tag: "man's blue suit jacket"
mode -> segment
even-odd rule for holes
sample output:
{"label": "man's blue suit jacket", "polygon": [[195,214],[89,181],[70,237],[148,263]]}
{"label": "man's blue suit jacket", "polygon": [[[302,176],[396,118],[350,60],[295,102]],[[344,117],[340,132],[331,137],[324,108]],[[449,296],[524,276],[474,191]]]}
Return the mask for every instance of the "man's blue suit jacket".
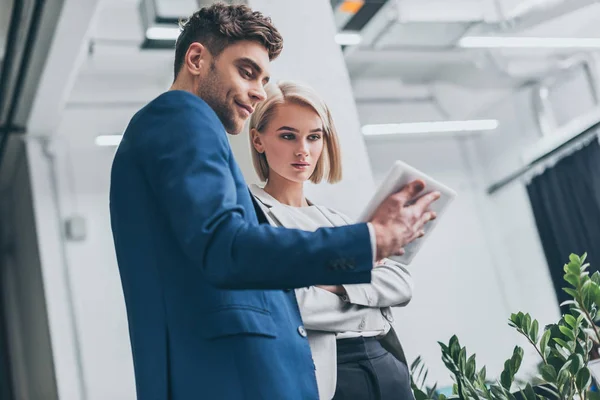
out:
{"label": "man's blue suit jacket", "polygon": [[111,177],[110,208],[114,241],[126,304],[135,371],[138,400],[244,399],[289,400],[318,399],[313,362],[292,288],[321,284],[369,283],[373,259],[367,224],[323,229],[311,233],[259,225],[247,186],[232,154],[225,130],[213,110],[197,96],[183,91],[171,91],[160,95],[132,118],[114,158]]}

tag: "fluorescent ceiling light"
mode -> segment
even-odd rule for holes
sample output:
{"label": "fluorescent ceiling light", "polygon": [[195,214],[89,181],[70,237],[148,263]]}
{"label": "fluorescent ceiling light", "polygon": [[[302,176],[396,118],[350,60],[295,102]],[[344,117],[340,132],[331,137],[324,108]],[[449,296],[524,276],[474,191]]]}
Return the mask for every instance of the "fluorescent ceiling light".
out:
{"label": "fluorescent ceiling light", "polygon": [[516,37],[470,36],[462,38],[459,42],[459,46],[465,48],[538,48],[561,49],[600,49],[600,38],[591,38],[537,37]]}
{"label": "fluorescent ceiling light", "polygon": [[95,138],[95,144],[98,146],[118,146],[120,143],[122,139],[123,135],[119,134],[114,134],[110,135],[100,135]]}
{"label": "fluorescent ceiling light", "polygon": [[498,120],[467,120],[465,121],[447,121],[425,122],[404,123],[392,124],[380,124],[366,125],[362,127],[363,134],[367,136],[376,135],[410,134],[433,133],[456,132],[469,132],[493,130],[497,128],[499,124]]}
{"label": "fluorescent ceiling light", "polygon": [[161,26],[151,26],[146,31],[146,38],[150,40],[175,40],[179,37],[180,31],[179,27]]}
{"label": "fluorescent ceiling light", "polygon": [[335,38],[336,42],[340,45],[348,45],[348,46],[361,44],[360,43],[362,39],[362,38],[360,34],[351,32],[341,32],[337,34],[336,34]]}

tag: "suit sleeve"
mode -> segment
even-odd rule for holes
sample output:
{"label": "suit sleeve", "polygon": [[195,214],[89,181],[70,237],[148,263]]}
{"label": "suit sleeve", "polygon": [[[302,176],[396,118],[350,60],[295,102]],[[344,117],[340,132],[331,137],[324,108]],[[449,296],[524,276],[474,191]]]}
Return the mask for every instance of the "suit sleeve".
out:
{"label": "suit sleeve", "polygon": [[[408,270],[403,266],[397,262],[390,259],[385,259],[377,267],[373,269],[371,282],[366,284],[351,284],[343,285],[347,295],[343,297],[347,302],[352,304],[376,308],[405,306],[411,301],[413,292],[413,280]],[[348,224],[352,223],[350,218],[340,213],[336,213]]]}
{"label": "suit sleeve", "polygon": [[231,170],[233,161],[225,131],[214,113],[205,103],[174,107],[168,111],[157,111],[145,130],[134,137],[137,158],[172,229],[175,238],[188,258],[200,268],[207,280],[217,287],[229,289],[273,289],[294,288],[320,284],[360,283],[369,281],[372,267],[371,251],[367,224],[358,224],[336,228],[324,228],[312,233],[257,224],[254,217],[249,217],[238,201],[236,185]]}
{"label": "suit sleeve", "polygon": [[375,331],[384,329],[384,319],[380,310],[375,308],[365,307],[345,302],[338,296],[326,290],[314,286],[305,288],[296,289],[295,293],[301,313],[303,323],[306,329],[330,332],[341,332],[352,331],[356,332],[365,331]]}

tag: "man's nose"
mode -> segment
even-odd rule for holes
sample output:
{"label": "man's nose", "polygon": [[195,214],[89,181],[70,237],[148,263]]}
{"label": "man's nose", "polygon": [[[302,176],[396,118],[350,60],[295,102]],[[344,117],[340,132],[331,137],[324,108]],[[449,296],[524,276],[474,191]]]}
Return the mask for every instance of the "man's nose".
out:
{"label": "man's nose", "polygon": [[251,89],[249,94],[251,98],[257,102],[261,102],[265,100],[267,96],[264,86],[262,84],[258,84],[251,88]]}

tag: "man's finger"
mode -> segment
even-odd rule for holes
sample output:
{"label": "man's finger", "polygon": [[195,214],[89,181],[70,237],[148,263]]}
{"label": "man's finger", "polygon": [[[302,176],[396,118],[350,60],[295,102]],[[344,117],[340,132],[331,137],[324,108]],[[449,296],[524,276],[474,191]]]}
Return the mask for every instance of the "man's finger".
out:
{"label": "man's finger", "polygon": [[395,195],[400,201],[403,206],[405,204],[417,196],[421,192],[422,192],[425,187],[425,183],[422,180],[419,179],[412,181],[405,186]]}
{"label": "man's finger", "polygon": [[400,249],[392,255],[397,256],[401,256],[405,254],[405,252],[404,248],[400,248]]}
{"label": "man's finger", "polygon": [[439,199],[441,195],[440,192],[435,191],[421,197],[414,203],[413,207],[415,208],[415,212],[418,214],[424,213],[430,206],[433,202]]}
{"label": "man's finger", "polygon": [[428,222],[433,220],[438,217],[436,213],[432,211],[428,211],[423,214],[419,219],[415,225],[415,229],[418,230],[422,231],[424,225]]}

